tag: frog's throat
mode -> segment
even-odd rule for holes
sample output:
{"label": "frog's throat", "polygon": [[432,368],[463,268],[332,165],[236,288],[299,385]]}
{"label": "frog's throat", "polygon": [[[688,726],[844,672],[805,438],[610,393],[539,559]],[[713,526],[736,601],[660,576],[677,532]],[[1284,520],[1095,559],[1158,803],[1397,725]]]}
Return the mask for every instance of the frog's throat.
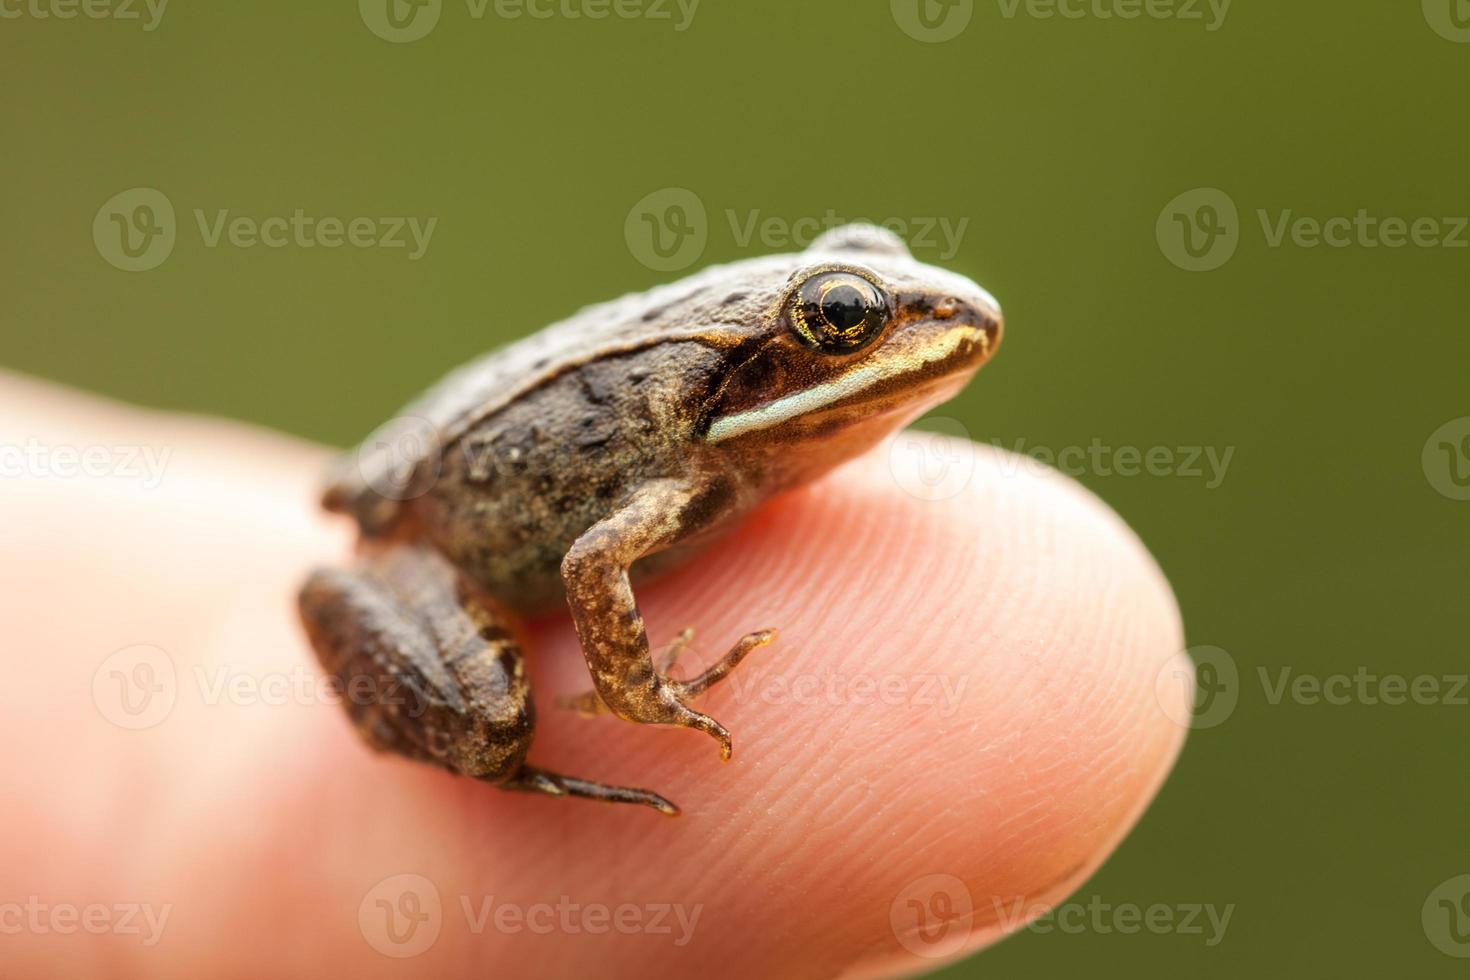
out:
{"label": "frog's throat", "polygon": [[965,326],[947,331],[932,344],[918,351],[861,363],[828,382],[781,398],[755,408],[717,419],[710,425],[706,437],[707,443],[716,443],[780,425],[793,419],[849,399],[883,382],[907,375],[921,373],[930,365],[951,358],[962,343],[972,340],[984,344],[989,340],[983,330]]}

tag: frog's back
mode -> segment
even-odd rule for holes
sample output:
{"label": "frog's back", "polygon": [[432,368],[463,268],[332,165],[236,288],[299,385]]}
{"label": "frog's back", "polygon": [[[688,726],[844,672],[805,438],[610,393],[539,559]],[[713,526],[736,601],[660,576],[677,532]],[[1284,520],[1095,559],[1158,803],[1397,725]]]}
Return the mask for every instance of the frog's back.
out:
{"label": "frog's back", "polygon": [[358,449],[339,458],[329,473],[322,503],[327,509],[354,515],[365,534],[380,534],[396,523],[403,502],[421,494],[436,474],[441,453],[473,427],[537,389],[590,362],[622,353],[634,353],[656,343],[685,340],[724,350],[738,345],[749,333],[740,320],[760,298],[729,291],[748,274],[764,279],[784,265],[783,256],[740,262],[742,276],[732,276],[730,267],[713,267],[687,279],[591,306],[526,338],[490,352],[451,372],[372,434]]}

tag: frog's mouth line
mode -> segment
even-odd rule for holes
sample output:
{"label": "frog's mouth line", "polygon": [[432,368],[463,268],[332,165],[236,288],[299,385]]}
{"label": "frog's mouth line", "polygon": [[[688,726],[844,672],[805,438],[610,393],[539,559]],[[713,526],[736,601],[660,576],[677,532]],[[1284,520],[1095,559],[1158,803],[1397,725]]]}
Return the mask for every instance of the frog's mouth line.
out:
{"label": "frog's mouth line", "polygon": [[901,378],[923,373],[933,365],[948,360],[966,343],[989,344],[984,330],[969,326],[961,326],[948,331],[933,344],[917,352],[863,363],[824,384],[786,396],[764,405],[715,420],[708,430],[706,442],[715,443],[772,427],[852,399],[880,385]]}

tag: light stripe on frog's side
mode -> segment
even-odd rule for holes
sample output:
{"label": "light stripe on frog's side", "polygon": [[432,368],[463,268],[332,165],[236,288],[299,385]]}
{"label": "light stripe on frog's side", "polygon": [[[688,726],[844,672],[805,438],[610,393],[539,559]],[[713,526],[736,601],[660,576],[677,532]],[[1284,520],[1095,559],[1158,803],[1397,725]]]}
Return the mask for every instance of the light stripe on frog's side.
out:
{"label": "light stripe on frog's side", "polygon": [[706,442],[715,443],[772,427],[833,404],[884,381],[920,371],[927,365],[946,359],[966,340],[975,340],[984,345],[989,341],[984,331],[964,325],[946,332],[932,345],[914,355],[889,357],[863,363],[826,383],[781,398],[761,406],[715,420],[708,430]]}

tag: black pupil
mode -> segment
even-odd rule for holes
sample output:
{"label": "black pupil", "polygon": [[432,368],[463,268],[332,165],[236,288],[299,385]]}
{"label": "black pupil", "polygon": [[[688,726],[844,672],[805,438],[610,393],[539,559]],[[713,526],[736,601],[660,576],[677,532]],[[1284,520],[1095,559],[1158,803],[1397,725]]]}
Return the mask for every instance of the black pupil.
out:
{"label": "black pupil", "polygon": [[867,314],[867,305],[865,297],[855,286],[848,284],[839,284],[828,290],[823,298],[821,308],[823,317],[831,326],[840,331],[846,332],[862,324]]}

